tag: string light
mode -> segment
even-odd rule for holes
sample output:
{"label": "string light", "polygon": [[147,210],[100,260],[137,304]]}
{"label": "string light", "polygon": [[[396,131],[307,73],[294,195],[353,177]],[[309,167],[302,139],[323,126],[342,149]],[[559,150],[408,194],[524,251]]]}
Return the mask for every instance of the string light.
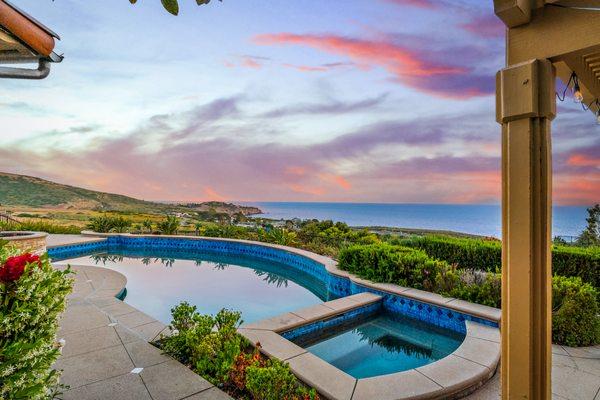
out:
{"label": "string light", "polygon": [[591,102],[587,105],[583,102],[584,98],[579,83],[578,78],[575,72],[572,72],[566,85],[563,91],[562,90],[562,95],[556,92],[556,96],[561,102],[565,100],[567,92],[573,83],[573,101],[576,103],[581,104],[582,110],[587,111],[591,109],[592,105],[596,106],[597,110],[595,113],[596,119],[596,123],[600,126],[600,99],[596,99]]}
{"label": "string light", "polygon": [[573,95],[573,99],[575,103],[582,103],[584,98],[582,92],[581,92],[578,80],[577,75],[573,73],[574,91]]}

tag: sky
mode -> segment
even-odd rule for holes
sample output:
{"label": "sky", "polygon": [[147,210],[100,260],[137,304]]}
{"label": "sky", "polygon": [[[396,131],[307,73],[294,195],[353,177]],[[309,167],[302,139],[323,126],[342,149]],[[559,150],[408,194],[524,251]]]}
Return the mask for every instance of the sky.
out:
{"label": "sky", "polygon": [[[181,0],[180,16],[174,17],[163,10],[159,0],[140,0],[133,6],[126,0],[16,0],[12,1],[61,35],[55,50],[66,57],[44,81],[0,81],[0,171],[37,176],[62,183],[153,200],[190,201],[321,201],[410,203],[463,203],[496,204],[500,202],[500,126],[495,122],[494,75],[504,64],[504,28],[492,11],[492,1],[472,0],[226,0],[199,7],[191,0]],[[593,116],[568,99],[559,105],[553,128],[554,201],[563,205],[590,205],[600,200],[600,130]]]}

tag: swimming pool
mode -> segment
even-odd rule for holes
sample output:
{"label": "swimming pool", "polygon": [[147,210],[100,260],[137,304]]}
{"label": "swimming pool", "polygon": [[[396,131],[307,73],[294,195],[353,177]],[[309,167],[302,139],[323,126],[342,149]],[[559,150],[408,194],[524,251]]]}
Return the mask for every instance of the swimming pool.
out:
{"label": "swimming pool", "polygon": [[222,306],[241,310],[247,323],[299,309],[322,302],[359,293],[368,292],[381,296],[383,307],[386,311],[406,316],[440,327],[465,334],[465,321],[471,321],[494,327],[498,326],[497,320],[484,318],[428,301],[433,295],[424,292],[405,296],[403,290],[390,292],[388,287],[349,277],[347,273],[338,270],[334,260],[305,251],[280,246],[237,240],[187,237],[128,235],[115,235],[89,242],[51,247],[48,252],[53,261],[75,264],[98,265],[117,270],[128,277],[126,301],[162,321],[169,322],[169,310],[180,301],[186,300],[196,304],[201,312],[217,312]]}
{"label": "swimming pool", "polygon": [[453,299],[414,289],[366,281],[338,269],[335,260],[298,249],[254,242],[224,239],[123,234],[50,247],[48,253],[52,260],[67,264],[98,265],[118,271],[128,278],[126,302],[166,323],[170,320],[170,308],[184,300],[195,304],[202,313],[214,313],[224,307],[242,311],[245,322],[240,332],[253,343],[260,342],[262,351],[289,363],[292,371],[326,396],[350,398],[356,392],[362,398],[373,398],[372,393],[389,394],[390,385],[422,385],[423,378],[433,381],[467,362],[469,366],[455,386],[429,388],[437,397],[441,393],[455,394],[487,380],[492,376],[499,362],[499,310]]}
{"label": "swimming pool", "polygon": [[262,260],[256,257],[199,252],[153,249],[138,249],[132,250],[125,247],[113,247],[108,251],[68,259],[69,264],[99,266],[118,271],[127,277],[127,294],[124,301],[143,311],[167,325],[171,320],[170,309],[182,301],[186,301],[197,306],[199,313],[216,314],[222,307],[240,311],[245,322],[252,322],[277,315],[290,310],[306,307],[336,298],[334,294],[328,291],[325,283],[299,270],[279,262]]}
{"label": "swimming pool", "polygon": [[340,326],[336,326],[310,334],[297,337],[293,342],[339,369],[358,379],[399,372],[417,368],[444,358],[457,349],[464,339],[464,335],[417,320],[388,312],[380,312],[355,319]]}

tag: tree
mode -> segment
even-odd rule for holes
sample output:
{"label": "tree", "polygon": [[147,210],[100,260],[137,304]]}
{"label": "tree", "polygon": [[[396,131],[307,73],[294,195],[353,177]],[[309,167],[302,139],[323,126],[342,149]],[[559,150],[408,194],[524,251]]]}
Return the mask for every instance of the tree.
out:
{"label": "tree", "polygon": [[[178,0],[161,0],[161,2],[164,8],[170,13],[174,15],[178,15],[179,11],[179,5]],[[204,5],[209,4],[211,0],[195,0],[198,6],[199,5]],[[131,4],[133,4],[137,3],[137,0],[129,0]],[[218,0],[221,1],[223,0]]]}
{"label": "tree", "polygon": [[180,220],[176,217],[172,215],[168,215],[165,219],[157,224],[157,227],[160,232],[165,235],[176,235],[180,225]]}
{"label": "tree", "polygon": [[145,219],[142,224],[144,229],[146,233],[152,233],[152,221],[148,219]]}
{"label": "tree", "polygon": [[588,224],[586,228],[579,237],[577,241],[579,245],[586,246],[600,245],[600,204],[596,204],[596,205],[592,207],[587,209],[588,214],[588,218],[586,218],[587,224]]}

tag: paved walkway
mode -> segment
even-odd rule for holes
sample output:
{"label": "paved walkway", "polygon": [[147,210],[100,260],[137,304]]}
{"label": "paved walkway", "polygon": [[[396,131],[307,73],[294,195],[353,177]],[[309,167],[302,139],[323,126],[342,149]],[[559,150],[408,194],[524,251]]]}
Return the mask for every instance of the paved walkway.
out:
{"label": "paved walkway", "polygon": [[230,400],[230,397],[177,361],[163,354],[148,342],[159,336],[166,326],[114,297],[126,284],[125,278],[117,272],[97,267],[72,267],[76,272],[74,290],[69,300],[67,309],[61,320],[58,337],[65,340],[63,353],[55,365],[56,369],[62,370],[61,383],[71,386],[61,397],[65,400],[119,399],[128,400],[148,399],[153,400]]}
{"label": "paved walkway", "polygon": [[[581,348],[572,348],[564,346],[553,345],[552,391],[553,399],[560,400],[564,399],[573,400],[600,400],[600,346]],[[500,398],[500,380],[498,372],[486,385],[465,399],[472,400],[495,400]]]}

